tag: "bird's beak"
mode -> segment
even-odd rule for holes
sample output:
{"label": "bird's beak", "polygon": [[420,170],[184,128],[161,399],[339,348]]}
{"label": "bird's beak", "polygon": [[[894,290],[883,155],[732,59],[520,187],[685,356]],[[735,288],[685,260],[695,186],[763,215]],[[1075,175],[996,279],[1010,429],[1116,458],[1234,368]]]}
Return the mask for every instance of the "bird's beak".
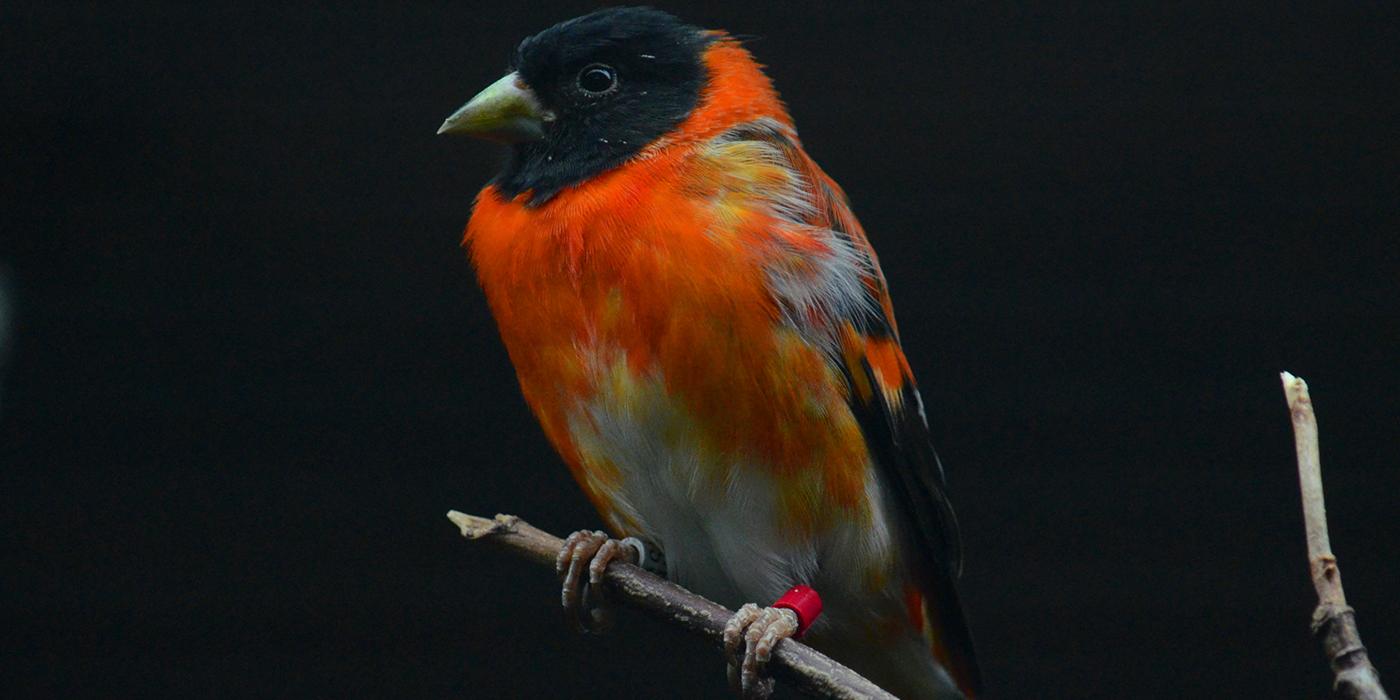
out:
{"label": "bird's beak", "polygon": [[447,119],[438,130],[437,134],[464,134],[509,144],[544,139],[544,124],[552,119],[552,114],[542,108],[536,96],[517,73],[512,72],[499,79],[474,97]]}

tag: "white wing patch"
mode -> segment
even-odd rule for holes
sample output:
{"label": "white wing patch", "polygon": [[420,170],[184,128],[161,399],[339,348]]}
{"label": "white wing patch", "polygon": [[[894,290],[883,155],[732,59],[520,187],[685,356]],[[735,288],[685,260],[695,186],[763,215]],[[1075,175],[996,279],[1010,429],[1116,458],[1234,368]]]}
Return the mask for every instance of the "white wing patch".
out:
{"label": "white wing patch", "polygon": [[819,225],[818,183],[812,182],[794,162],[789,151],[796,148],[796,134],[787,126],[770,118],[739,125],[705,145],[699,157],[715,166],[703,169],[711,179],[707,195],[721,225],[733,226],[741,214],[765,214],[778,224],[764,240],[766,248],[758,251],[785,323],[828,352],[835,351],[838,340],[834,333],[836,319],[860,320],[879,313],[878,303],[865,285],[865,280],[879,276],[873,260],[848,234]]}

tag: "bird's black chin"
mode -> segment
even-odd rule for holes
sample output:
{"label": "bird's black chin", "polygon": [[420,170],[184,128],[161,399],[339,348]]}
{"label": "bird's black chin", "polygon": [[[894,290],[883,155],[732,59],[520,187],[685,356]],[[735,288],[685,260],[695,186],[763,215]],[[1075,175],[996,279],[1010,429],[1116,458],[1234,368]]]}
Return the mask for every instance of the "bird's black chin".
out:
{"label": "bird's black chin", "polygon": [[541,206],[564,189],[582,182],[624,163],[639,152],[647,143],[620,139],[614,141],[604,136],[590,137],[568,134],[548,133],[545,139],[512,145],[504,168],[494,182],[497,189],[509,199],[527,191],[531,192],[527,203],[531,206]]}

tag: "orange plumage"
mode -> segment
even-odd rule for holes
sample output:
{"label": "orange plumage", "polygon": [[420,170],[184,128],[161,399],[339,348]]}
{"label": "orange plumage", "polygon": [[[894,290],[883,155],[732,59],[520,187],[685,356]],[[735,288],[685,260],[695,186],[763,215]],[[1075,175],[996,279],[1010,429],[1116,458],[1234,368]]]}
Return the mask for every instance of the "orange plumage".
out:
{"label": "orange plumage", "polygon": [[[766,117],[790,124],[773,90],[746,52],[731,40],[722,40],[705,54],[713,79],[702,106],[670,138],[651,147],[647,156],[561,193],[538,209],[523,205],[524,194],[507,201],[488,186],[480,196],[465,238],[529,403],[585,488],[594,477],[585,478],[564,426],[568,409],[597,390],[575,348],[581,343],[612,347],[637,374],[657,369],[721,451],[753,450],[763,457],[761,463],[782,474],[818,468],[829,487],[821,501],[800,504],[813,509],[858,507],[859,476],[867,460],[858,428],[848,414],[842,384],[816,348],[773,331],[778,310],[766,284],[759,256],[781,254],[783,245],[813,245],[793,234],[790,241],[771,240],[788,232],[771,225],[763,213],[734,207],[735,220],[721,230],[710,196],[727,185],[723,164],[695,155],[696,148],[733,125]],[[735,387],[750,387],[762,401],[735,402]],[[612,521],[608,503],[593,498],[596,506]],[[814,518],[813,512],[792,513],[803,522]],[[809,420],[813,409],[831,422]]]}
{"label": "orange plumage", "polygon": [[[737,41],[713,31],[697,41],[702,86],[684,117],[621,161],[540,198],[540,187],[507,193],[498,181],[481,191],[464,238],[528,403],[590,500],[617,533],[638,536],[665,550],[672,578],[728,605],[777,596],[786,585],[811,582],[829,602],[826,620],[809,639],[898,693],[934,695],[953,693],[940,667],[969,695],[978,683],[962,613],[951,585],[958,559],[954,521],[941,491],[942,481],[876,259],[840,188],[802,151],[792,121],[760,67]],[[598,52],[631,50],[645,69],[647,56],[611,29]],[[630,65],[620,58],[605,67],[626,87]],[[540,109],[569,110],[565,97],[540,96]],[[543,34],[521,48],[536,51],[550,38]],[[909,650],[917,638],[924,658]]]}

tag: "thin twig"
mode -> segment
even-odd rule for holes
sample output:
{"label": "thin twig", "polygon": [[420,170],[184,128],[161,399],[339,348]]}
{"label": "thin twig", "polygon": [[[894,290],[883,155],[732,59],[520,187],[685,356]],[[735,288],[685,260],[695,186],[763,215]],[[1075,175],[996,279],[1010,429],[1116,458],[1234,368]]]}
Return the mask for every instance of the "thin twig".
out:
{"label": "thin twig", "polygon": [[[734,612],[626,562],[614,560],[605,571],[605,579],[621,599],[631,605],[706,638],[718,646],[722,641],[722,630]],[[813,696],[846,700],[867,699],[894,700],[893,696],[855,672],[796,640],[784,639],[775,647],[769,666],[775,678]],[[459,527],[463,536],[472,540],[487,540],[509,549],[537,563],[552,567],[563,544],[561,539],[534,527],[514,515],[497,515],[493,520],[451,510],[447,517]]]}
{"label": "thin twig", "polygon": [[1312,630],[1322,641],[1325,654],[1334,673],[1334,693],[1347,700],[1388,700],[1356,629],[1354,610],[1347,605],[1337,562],[1330,548],[1320,468],[1317,424],[1306,382],[1284,371],[1281,376],[1291,415],[1295,439],[1311,575],[1319,600],[1312,619]]}

